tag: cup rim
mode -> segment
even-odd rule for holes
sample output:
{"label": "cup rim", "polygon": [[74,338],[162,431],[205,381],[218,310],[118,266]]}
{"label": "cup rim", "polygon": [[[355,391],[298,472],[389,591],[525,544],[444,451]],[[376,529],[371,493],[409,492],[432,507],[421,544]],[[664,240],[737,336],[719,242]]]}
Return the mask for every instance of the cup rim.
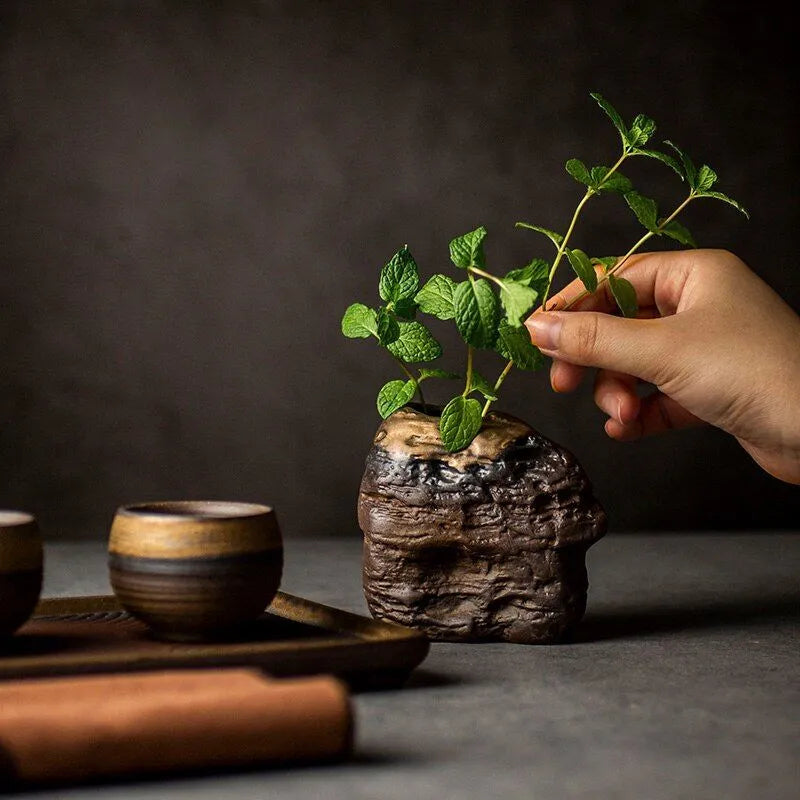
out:
{"label": "cup rim", "polygon": [[117,515],[129,517],[183,520],[208,521],[239,520],[255,518],[272,514],[275,509],[271,506],[258,503],[221,500],[162,500],[160,501],[141,501],[122,505],[117,510]]}
{"label": "cup rim", "polygon": [[11,509],[0,509],[0,529],[7,529],[29,525],[35,522],[35,516],[29,512]]}

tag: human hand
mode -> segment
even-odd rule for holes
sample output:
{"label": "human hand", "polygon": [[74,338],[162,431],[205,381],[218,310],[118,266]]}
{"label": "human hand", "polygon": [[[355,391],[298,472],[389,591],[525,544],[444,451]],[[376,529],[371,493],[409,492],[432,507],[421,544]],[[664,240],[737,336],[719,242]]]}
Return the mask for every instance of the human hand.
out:
{"label": "human hand", "polygon": [[[553,297],[546,312],[537,312],[526,321],[532,340],[543,352],[552,357],[551,384],[556,392],[571,392],[579,386],[586,367],[598,367],[594,389],[595,404],[609,416],[604,428],[611,438],[627,441],[670,429],[710,423],[733,435],[762,468],[782,480],[800,484],[800,317],[735,255],[722,250],[692,250],[650,253],[630,257],[622,273],[634,285],[640,308],[640,319],[627,319],[612,315],[616,306],[606,281],[597,292],[575,303],[574,310],[564,311],[584,290],[577,280]],[[653,383],[657,391],[645,398],[637,397],[637,381]]]}

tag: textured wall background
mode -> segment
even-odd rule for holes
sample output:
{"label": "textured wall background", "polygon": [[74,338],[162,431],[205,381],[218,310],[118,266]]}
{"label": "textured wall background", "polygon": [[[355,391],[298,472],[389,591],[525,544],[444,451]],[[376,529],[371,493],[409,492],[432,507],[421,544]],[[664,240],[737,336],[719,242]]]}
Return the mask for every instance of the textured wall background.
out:
{"label": "textured wall background", "polygon": [[[713,163],[726,190],[752,208],[750,224],[725,207],[697,204],[686,219],[703,245],[734,249],[798,308],[800,284],[795,256],[798,86],[790,64],[793,30],[787,19],[717,3],[439,2],[85,2],[2,3],[0,268],[0,504],[35,510],[51,535],[103,535],[117,503],[144,498],[212,496],[273,501],[288,535],[353,533],[359,472],[375,426],[374,393],[393,373],[392,364],[368,343],[342,340],[337,329],[347,303],[375,299],[377,270],[399,245],[408,241],[425,273],[446,268],[448,239],[482,223],[490,229],[490,262],[511,267],[548,252],[534,236],[511,227],[520,218],[562,228],[579,194],[562,165],[573,154],[597,163],[616,151],[615,135],[587,94],[604,92],[629,117],[642,110],[658,119],[661,131]],[[715,431],[687,432],[632,446],[607,441],[588,390],[575,397],[554,396],[541,374],[510,377],[502,405],[574,450],[592,476],[615,529],[797,527],[800,492],[763,475],[730,439]],[[595,252],[619,252],[639,230],[613,197],[588,212],[579,236]],[[677,189],[657,164],[635,164],[630,177],[662,182],[665,203]]]}

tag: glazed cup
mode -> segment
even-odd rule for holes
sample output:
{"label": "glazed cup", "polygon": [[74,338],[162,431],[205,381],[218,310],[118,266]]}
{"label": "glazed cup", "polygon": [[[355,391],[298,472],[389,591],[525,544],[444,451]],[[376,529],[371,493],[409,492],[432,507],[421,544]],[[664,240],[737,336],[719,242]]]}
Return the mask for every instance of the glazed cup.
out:
{"label": "glazed cup", "polygon": [[280,584],[283,561],[282,539],[274,510],[266,505],[237,502],[184,500],[132,504],[120,507],[115,514],[109,538],[109,569],[112,588],[122,606],[132,615],[147,625],[158,638],[179,641],[203,641],[229,637],[261,615],[274,597]]}
{"label": "glazed cup", "polygon": [[43,546],[38,526],[33,516],[27,512],[7,510],[0,510],[0,637],[6,637],[14,633],[31,615],[38,601],[41,592],[43,569]]}

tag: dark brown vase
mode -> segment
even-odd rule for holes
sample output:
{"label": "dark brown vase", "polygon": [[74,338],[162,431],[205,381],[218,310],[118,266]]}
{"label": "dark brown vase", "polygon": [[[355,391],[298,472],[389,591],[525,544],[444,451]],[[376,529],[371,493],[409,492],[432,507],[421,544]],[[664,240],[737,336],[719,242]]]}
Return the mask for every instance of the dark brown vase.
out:
{"label": "dark brown vase", "polygon": [[545,643],[559,640],[581,620],[585,610],[588,584],[585,562],[585,551],[606,532],[606,517],[582,468],[571,454],[514,417],[498,413],[488,414],[481,432],[466,450],[451,454],[444,451],[438,432],[438,419],[407,406],[381,424],[368,455],[359,498],[359,523],[364,535],[363,581],[366,599],[373,616],[423,630],[433,639],[457,641],[503,641],[523,643]]}

